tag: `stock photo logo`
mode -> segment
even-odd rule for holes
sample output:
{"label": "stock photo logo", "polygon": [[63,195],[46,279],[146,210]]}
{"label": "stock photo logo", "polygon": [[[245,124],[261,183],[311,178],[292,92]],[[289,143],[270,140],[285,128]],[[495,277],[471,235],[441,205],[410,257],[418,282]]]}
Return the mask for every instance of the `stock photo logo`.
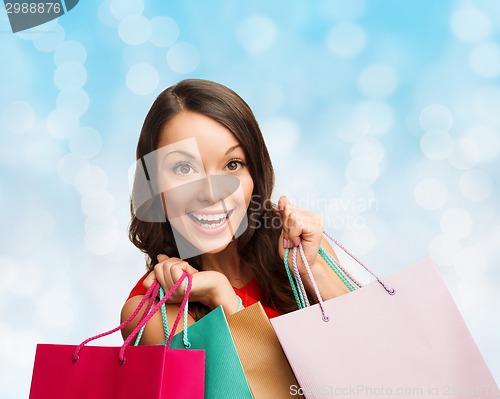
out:
{"label": "stock photo logo", "polygon": [[78,4],[79,0],[64,0],[42,1],[22,0],[18,1],[12,0],[4,0],[4,2],[11,27],[13,33],[15,33],[35,27],[57,18],[73,9]]}

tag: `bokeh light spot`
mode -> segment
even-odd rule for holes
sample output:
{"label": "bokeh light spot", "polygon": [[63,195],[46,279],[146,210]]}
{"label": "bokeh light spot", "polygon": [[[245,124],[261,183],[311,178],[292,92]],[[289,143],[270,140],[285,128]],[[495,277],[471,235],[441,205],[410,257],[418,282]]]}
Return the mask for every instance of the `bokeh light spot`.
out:
{"label": "bokeh light spot", "polygon": [[151,32],[151,27],[150,23],[144,16],[138,15],[133,15],[124,18],[120,23],[118,28],[118,32],[121,39],[126,43],[132,45],[139,45],[145,43],[150,38]]}
{"label": "bokeh light spot", "polygon": [[451,24],[452,31],[459,40],[467,43],[480,41],[488,37],[491,32],[492,28],[491,20],[487,14],[472,5],[465,5],[456,9],[452,15]]}
{"label": "bokeh light spot", "polygon": [[348,181],[353,184],[360,184],[369,185],[374,183],[378,179],[379,175],[379,169],[378,162],[371,159],[355,158],[349,162],[346,168],[346,176]]}
{"label": "bokeh light spot", "polygon": [[39,51],[46,52],[51,52],[55,50],[63,43],[65,36],[65,32],[61,25],[56,23],[51,26],[50,31],[45,32],[41,35],[37,37],[33,40],[33,44]]}
{"label": "bokeh light spot", "polygon": [[464,170],[469,169],[473,167],[478,163],[479,159],[479,151],[474,141],[466,138],[461,138],[454,141],[453,148],[448,158],[451,165],[458,169]]}
{"label": "bokeh light spot", "polygon": [[358,86],[363,93],[368,97],[379,99],[383,99],[392,95],[395,91],[398,85],[398,78],[396,73],[392,67],[382,64],[372,64],[362,70],[358,78]]}
{"label": "bokeh light spot", "polygon": [[83,168],[78,171],[75,178],[75,186],[79,192],[83,195],[94,195],[106,189],[108,184],[108,178],[107,174],[103,169],[95,165],[91,165],[87,168]]}
{"label": "bokeh light spot", "polygon": [[159,84],[159,74],[157,70],[151,64],[142,63],[134,65],[130,68],[127,74],[126,79],[127,86],[132,93],[139,95],[146,95],[151,93],[156,90]]}
{"label": "bokeh light spot", "polygon": [[321,7],[322,13],[332,19],[342,21],[349,21],[354,20],[359,17],[363,15],[366,10],[367,5],[365,0],[352,0],[348,1],[340,0],[330,0],[325,2],[321,2]]}
{"label": "bokeh light spot", "polygon": [[326,44],[328,49],[335,55],[339,57],[346,58],[352,57],[360,53],[364,49],[367,40],[366,35],[363,29],[357,25],[348,23],[344,24],[339,24],[333,27],[328,34]]}
{"label": "bokeh light spot", "polygon": [[85,48],[80,42],[76,41],[64,41],[57,49],[54,54],[54,61],[57,66],[63,63],[72,61],[82,64],[86,62],[87,53]]}
{"label": "bokeh light spot", "polygon": [[353,114],[354,122],[357,126],[366,126],[369,134],[379,135],[387,133],[392,129],[394,122],[394,112],[391,106],[384,102],[374,101],[365,101],[356,106]]}
{"label": "bokeh light spot", "polygon": [[50,134],[56,138],[61,139],[65,139],[71,136],[79,127],[79,117],[73,110],[66,108],[57,108],[48,115],[46,122],[46,126]]}
{"label": "bokeh light spot", "polygon": [[238,26],[237,33],[237,37],[239,41],[246,50],[251,53],[258,53],[266,50],[272,47],[277,38],[277,29],[273,21],[264,16],[256,15],[247,18]]}
{"label": "bokeh light spot", "polygon": [[59,90],[77,90],[82,88],[85,84],[87,80],[87,72],[85,67],[81,64],[73,61],[69,61],[59,64],[54,74],[54,82],[56,86]]}
{"label": "bokeh light spot", "polygon": [[65,90],[60,92],[57,98],[57,107],[68,108],[72,109],[75,113],[79,116],[83,115],[87,110],[89,106],[90,100],[89,96],[85,90],[81,89],[74,90]]}
{"label": "bokeh light spot", "polygon": [[479,151],[479,157],[482,162],[486,162],[494,160],[500,152],[500,135],[498,130],[490,126],[482,125],[477,125],[469,128],[464,132],[464,137],[473,141],[478,149]]}
{"label": "bokeh light spot", "polygon": [[480,169],[473,169],[463,173],[459,181],[459,186],[460,190],[464,197],[472,201],[482,201],[486,199],[490,196],[493,185],[492,179],[489,174],[485,171]]}
{"label": "bokeh light spot", "polygon": [[99,151],[101,147],[102,143],[101,137],[100,133],[96,130],[92,128],[88,127],[84,127],[77,130],[73,133],[69,139],[69,145],[70,151],[74,154],[82,157],[83,158],[90,158],[96,155]]}
{"label": "bokeh light spot", "polygon": [[450,154],[453,149],[454,142],[450,134],[445,131],[429,131],[423,135],[420,142],[420,146],[423,153],[429,158],[435,160],[441,160],[447,158]]}
{"label": "bokeh light spot", "polygon": [[121,0],[111,0],[109,3],[109,7],[112,15],[117,19],[121,21],[127,17],[132,16],[136,16],[142,14],[144,10],[144,4],[143,0],[129,0],[125,1]]}
{"label": "bokeh light spot", "polygon": [[158,47],[168,47],[174,44],[177,40],[179,36],[179,28],[176,22],[172,18],[165,16],[154,17],[150,22],[151,30],[151,34],[149,38],[150,43]]}
{"label": "bokeh light spot", "polygon": [[353,145],[351,149],[351,154],[352,158],[358,158],[365,159],[373,161],[377,163],[382,161],[385,155],[384,147],[380,141],[376,138],[372,136],[368,136],[358,139]]}
{"label": "bokeh light spot", "polygon": [[447,131],[451,129],[453,125],[453,117],[449,109],[443,105],[439,104],[432,104],[425,107],[421,112],[419,117],[419,121],[422,128],[426,131],[431,131],[436,130],[443,131]]}
{"label": "bokeh light spot", "polygon": [[473,226],[473,220],[469,213],[465,210],[460,208],[451,208],[444,212],[440,219],[440,224],[441,230],[445,236],[456,240],[465,238],[471,233]]}
{"label": "bokeh light spot", "polygon": [[181,74],[187,74],[192,72],[199,66],[200,60],[200,55],[198,49],[194,45],[184,42],[180,42],[182,43],[177,43],[170,47],[167,53],[167,62],[170,68],[175,72]]}
{"label": "bokeh light spot", "polygon": [[429,210],[433,210],[438,209],[443,206],[446,202],[448,198],[448,191],[446,187],[443,182],[438,179],[434,178],[425,178],[420,180],[415,187],[414,194],[415,199],[418,205],[423,208]]}
{"label": "bokeh light spot", "polygon": [[480,77],[491,79],[497,79],[500,75],[500,46],[493,42],[485,42],[477,45],[473,50],[470,57],[470,63],[473,70]]}

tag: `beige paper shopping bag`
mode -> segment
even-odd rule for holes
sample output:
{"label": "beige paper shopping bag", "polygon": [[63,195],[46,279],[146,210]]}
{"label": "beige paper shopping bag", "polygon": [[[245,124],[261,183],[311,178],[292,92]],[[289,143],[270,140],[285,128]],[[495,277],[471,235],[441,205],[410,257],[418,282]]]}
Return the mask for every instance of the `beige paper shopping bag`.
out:
{"label": "beige paper shopping bag", "polygon": [[298,391],[298,384],[280,345],[275,333],[260,303],[257,303],[230,316],[227,319],[243,368],[255,399],[266,399],[271,398],[280,399],[290,398],[293,392],[293,398],[299,398],[303,396],[294,394]]}

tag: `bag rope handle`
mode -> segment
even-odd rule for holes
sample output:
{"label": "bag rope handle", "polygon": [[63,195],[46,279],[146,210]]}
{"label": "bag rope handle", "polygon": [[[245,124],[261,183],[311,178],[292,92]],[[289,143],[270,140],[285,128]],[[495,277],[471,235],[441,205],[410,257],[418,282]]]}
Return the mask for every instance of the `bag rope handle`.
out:
{"label": "bag rope handle", "polygon": [[[130,315],[128,319],[121,323],[119,326],[108,331],[88,338],[75,348],[72,360],[75,364],[78,361],[80,352],[86,344],[92,341],[111,334],[120,330],[127,326],[137,315],[143,307],[147,300],[155,299],[157,295],[160,287],[160,283],[155,280],[141,300],[134,312]],[[119,356],[120,362],[122,365],[125,361],[124,354],[125,349],[129,344],[133,338],[147,321],[158,311],[162,303],[166,302],[168,299],[184,280],[184,276],[188,278],[188,283],[185,296],[181,305],[181,310],[184,308],[191,289],[192,279],[188,273],[184,272],[180,279],[176,282],[162,300],[147,315],[142,317],[140,321],[132,333],[127,338],[121,348]],[[173,328],[177,328],[180,318],[182,312],[180,311]],[[169,345],[170,341],[166,344]]]}
{"label": "bag rope handle", "polygon": [[[188,339],[188,318],[189,310],[188,312],[189,301],[184,308],[183,313],[183,342],[185,349],[191,349],[191,344]],[[159,344],[164,346],[167,342],[171,334],[168,329],[168,322],[165,304],[161,307],[162,313],[162,320],[164,327],[165,339],[166,340]]]}
{"label": "bag rope handle", "polygon": [[[303,289],[303,284],[298,268],[296,256],[297,250],[298,249],[305,268],[310,280],[317,298],[319,307],[321,309],[323,321],[328,322],[330,319],[324,306],[324,302],[318,288],[303,249],[302,242],[300,242],[299,245],[292,248],[292,262],[294,273],[300,284],[300,289]],[[324,234],[366,270],[373,276],[389,295],[394,295],[396,291],[394,288],[390,288],[373,272],[341,244],[327,233],[324,230]]]}
{"label": "bag rope handle", "polygon": [[[127,338],[121,348],[119,356],[121,364],[124,364],[125,360],[124,353],[127,346],[129,345],[133,338],[154,315],[169,298],[174,292],[183,282],[186,276],[188,280],[187,285],[182,303],[181,303],[179,311],[172,327],[172,330],[166,345],[169,349],[173,337],[177,328],[189,297],[192,285],[192,276],[186,272],[184,272],[180,279],[176,282],[166,294],[164,298],[162,298],[150,313],[136,326],[134,330]],[[158,290],[160,286],[159,282],[157,282]]]}
{"label": "bag rope handle", "polygon": [[[320,245],[318,253],[341,280],[349,290],[350,292],[362,287],[362,284],[360,283],[342,266]],[[303,294],[298,280],[295,276],[295,270],[292,277],[291,268],[288,261],[290,252],[290,248],[285,248],[284,259],[283,257],[286,273],[299,310],[306,307]]]}
{"label": "bag rope handle", "polygon": [[298,284],[299,293],[304,305],[304,307],[309,307],[310,305],[307,295],[307,292],[304,286],[299,274],[298,267],[296,259],[297,252],[295,248],[295,252],[293,249],[292,252],[292,265],[295,277]]}
{"label": "bag rope handle", "polygon": [[362,287],[362,284],[358,281],[340,264],[334,259],[332,255],[327,252],[321,245],[318,252],[320,255],[330,267],[344,283],[348,287],[351,292],[357,289]]}
{"label": "bag rope handle", "polygon": [[300,285],[303,287],[302,280],[298,272],[298,268],[296,256],[297,252],[297,248],[299,248],[299,252],[303,262],[312,285],[317,298],[322,313],[322,317],[323,321],[328,322],[330,319],[324,307],[324,303],[313,275],[303,249],[301,241],[298,246],[294,246],[292,249],[292,260],[293,268],[295,273],[295,277],[299,280]]}
{"label": "bag rope handle", "polygon": [[330,239],[333,242],[348,255],[360,265],[373,276],[389,295],[394,295],[396,291],[395,290],[394,288],[390,288],[371,270],[361,261],[348,250],[338,241],[325,231],[323,231],[324,235]]}

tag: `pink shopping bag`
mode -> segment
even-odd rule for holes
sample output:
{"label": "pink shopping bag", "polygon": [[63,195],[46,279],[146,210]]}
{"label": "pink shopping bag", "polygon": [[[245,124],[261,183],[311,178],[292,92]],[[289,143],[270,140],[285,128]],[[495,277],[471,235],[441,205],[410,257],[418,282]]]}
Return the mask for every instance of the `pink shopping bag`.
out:
{"label": "pink shopping bag", "polygon": [[158,292],[159,283],[155,283],[149,290],[131,317],[115,329],[88,339],[79,345],[60,345],[38,344],[36,352],[30,394],[30,399],[168,399],[190,398],[203,399],[204,393],[205,351],[201,350],[170,349],[170,339],[166,345],[150,346],[128,346],[133,338],[187,276],[188,282],[185,296],[173,327],[173,332],[177,328],[183,309],[187,301],[191,287],[191,277],[185,273],[159,303],[148,313],[143,316],[140,322],[121,347],[102,347],[85,345],[92,340],[116,332],[128,324],[136,316],[147,300],[152,303]]}
{"label": "pink shopping bag", "polygon": [[[270,320],[300,385],[291,389],[291,394],[302,393],[308,398],[365,398],[386,397],[409,398],[500,398],[498,387],[444,283],[430,260],[424,260],[383,278],[374,282],[345,295],[323,302],[316,288],[319,303]],[[300,245],[301,257],[306,261]],[[310,279],[312,275],[306,263]]]}

